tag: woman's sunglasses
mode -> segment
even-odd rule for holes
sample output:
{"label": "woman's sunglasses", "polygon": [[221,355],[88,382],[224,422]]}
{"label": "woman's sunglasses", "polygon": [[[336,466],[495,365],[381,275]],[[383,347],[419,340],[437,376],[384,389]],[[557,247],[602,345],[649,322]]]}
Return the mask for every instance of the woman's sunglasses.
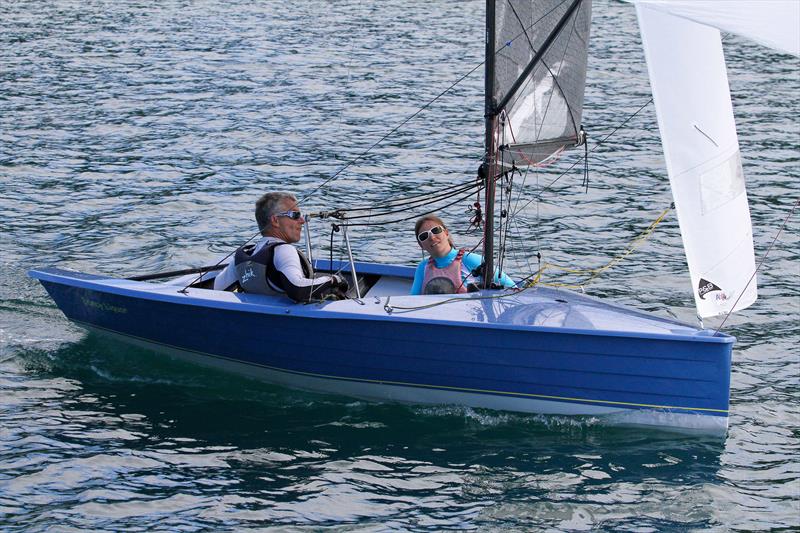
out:
{"label": "woman's sunglasses", "polygon": [[423,242],[427,240],[431,234],[438,235],[445,231],[441,224],[433,227],[429,230],[419,233],[417,237],[419,242]]}
{"label": "woman's sunglasses", "polygon": [[304,217],[303,216],[301,211],[288,211],[284,212],[278,213],[274,216],[283,217],[287,217],[295,221],[300,219]]}

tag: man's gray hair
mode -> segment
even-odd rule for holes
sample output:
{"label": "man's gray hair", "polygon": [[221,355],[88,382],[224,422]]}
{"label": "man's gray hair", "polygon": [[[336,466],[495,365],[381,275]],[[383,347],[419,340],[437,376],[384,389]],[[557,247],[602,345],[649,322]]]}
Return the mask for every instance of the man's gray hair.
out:
{"label": "man's gray hair", "polygon": [[269,221],[272,216],[280,212],[283,208],[281,204],[291,202],[296,202],[296,198],[293,194],[285,192],[271,192],[263,195],[256,201],[255,208],[255,216],[259,230],[263,234],[269,227]]}

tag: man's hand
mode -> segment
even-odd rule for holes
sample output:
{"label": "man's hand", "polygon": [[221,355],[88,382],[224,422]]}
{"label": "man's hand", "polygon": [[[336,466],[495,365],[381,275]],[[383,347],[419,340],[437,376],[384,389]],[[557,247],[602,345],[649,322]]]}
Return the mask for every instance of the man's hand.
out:
{"label": "man's hand", "polygon": [[346,279],[342,276],[336,274],[333,276],[334,280],[333,283],[337,289],[345,293],[349,290],[349,284]]}

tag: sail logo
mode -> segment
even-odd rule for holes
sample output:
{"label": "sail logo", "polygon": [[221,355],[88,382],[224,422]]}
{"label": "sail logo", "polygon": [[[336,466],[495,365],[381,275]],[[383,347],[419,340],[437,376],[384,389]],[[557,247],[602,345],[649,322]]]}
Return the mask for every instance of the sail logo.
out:
{"label": "sail logo", "polygon": [[705,279],[701,278],[698,285],[698,294],[701,300],[705,300],[705,296],[709,293],[715,291],[721,291],[722,289],[713,283]]}

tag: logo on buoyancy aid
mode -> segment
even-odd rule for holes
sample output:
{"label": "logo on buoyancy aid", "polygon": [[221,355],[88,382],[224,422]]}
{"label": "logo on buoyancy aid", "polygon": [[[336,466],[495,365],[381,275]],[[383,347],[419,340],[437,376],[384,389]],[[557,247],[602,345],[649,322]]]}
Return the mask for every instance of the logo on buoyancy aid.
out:
{"label": "logo on buoyancy aid", "polygon": [[242,274],[240,278],[240,284],[243,285],[245,284],[252,279],[256,277],[256,275],[252,268],[253,267],[247,266]]}
{"label": "logo on buoyancy aid", "polygon": [[252,279],[256,277],[256,274],[251,267],[247,266],[244,270],[244,272],[242,272],[242,276],[239,281],[242,285],[243,285]]}
{"label": "logo on buoyancy aid", "polygon": [[698,284],[698,295],[701,300],[705,300],[705,296],[709,293],[715,291],[723,291],[720,287],[713,283],[705,279],[701,278]]}
{"label": "logo on buoyancy aid", "polygon": [[263,294],[273,294],[276,292],[267,284],[266,265],[272,258],[268,256],[275,246],[274,244],[269,244],[264,246],[257,252],[253,253],[254,247],[250,246],[242,247],[237,250],[234,256],[234,263],[238,282],[244,292]]}

